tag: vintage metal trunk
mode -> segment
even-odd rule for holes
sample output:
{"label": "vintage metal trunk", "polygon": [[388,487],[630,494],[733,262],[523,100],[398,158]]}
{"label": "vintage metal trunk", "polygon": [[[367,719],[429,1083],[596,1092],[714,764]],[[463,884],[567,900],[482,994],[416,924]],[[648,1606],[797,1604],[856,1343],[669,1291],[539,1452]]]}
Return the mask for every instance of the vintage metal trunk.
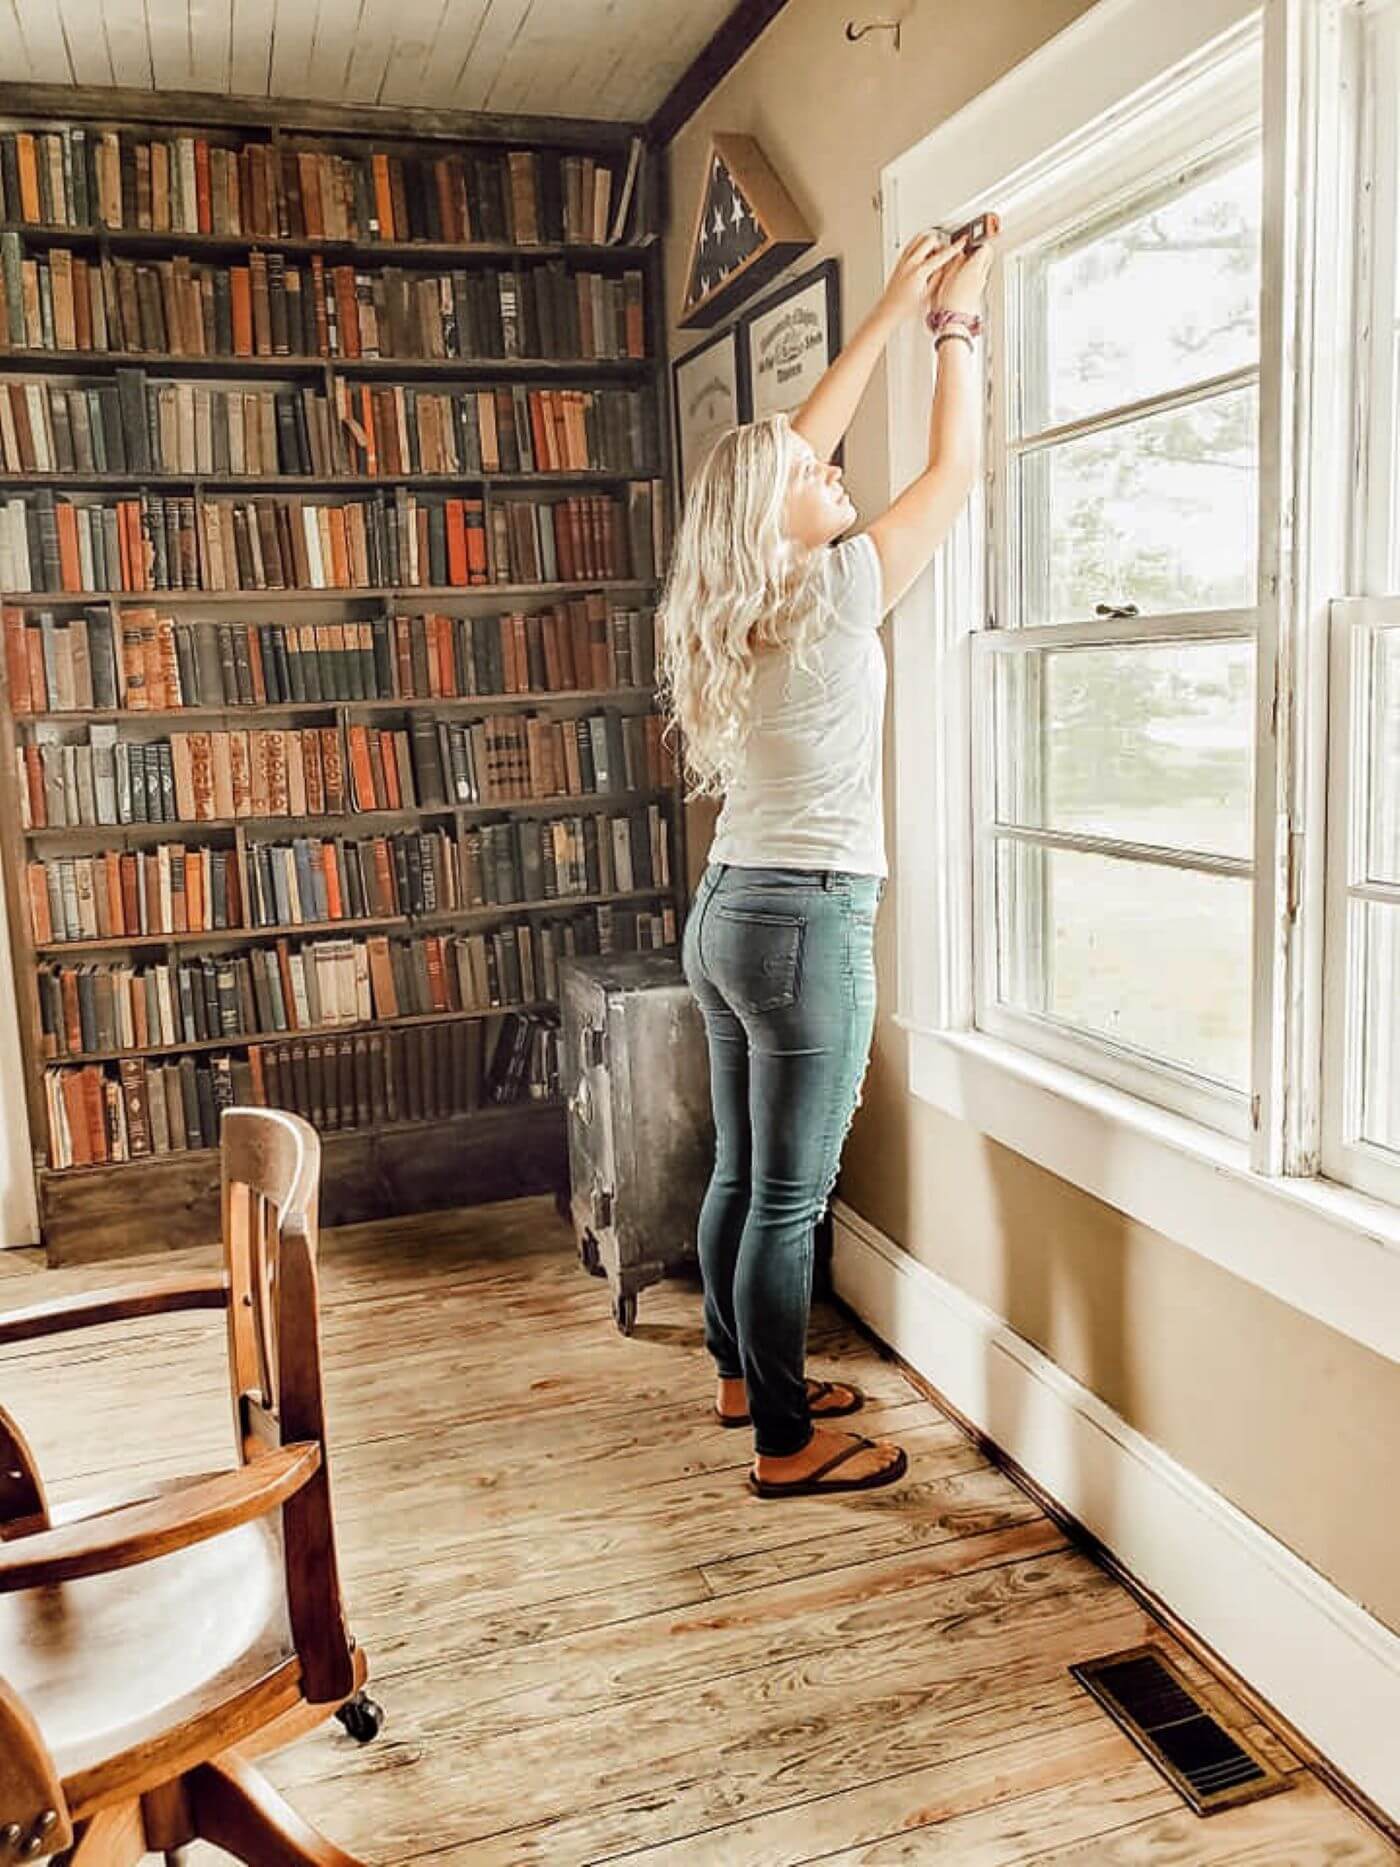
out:
{"label": "vintage metal trunk", "polygon": [[572,1214],[583,1265],[608,1280],[615,1322],[625,1334],[635,1323],[638,1292],[695,1256],[697,1215],[714,1159],[705,1026],[676,959],[670,954],[641,953],[573,960],[561,967],[564,1090],[567,1098]]}

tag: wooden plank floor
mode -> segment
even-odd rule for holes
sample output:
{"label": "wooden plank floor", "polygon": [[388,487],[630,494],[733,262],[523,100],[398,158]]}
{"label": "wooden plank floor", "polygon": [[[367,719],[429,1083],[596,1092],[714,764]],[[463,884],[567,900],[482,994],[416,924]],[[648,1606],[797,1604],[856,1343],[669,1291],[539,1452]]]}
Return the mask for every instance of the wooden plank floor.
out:
{"label": "wooden plank floor", "polygon": [[[937,1860],[967,1867],[1062,1863],[1368,1867],[1400,1856],[1257,1725],[1245,1726],[1296,1779],[1286,1794],[1199,1821],[1066,1673],[1070,1662],[1156,1635],[1232,1722],[1244,1715],[1154,1622],[837,1315],[814,1317],[813,1367],[859,1380],[871,1398],[862,1429],[899,1436],[912,1467],[898,1488],[865,1496],[764,1503],[746,1492],[747,1436],[713,1426],[696,1287],[678,1282],[644,1294],[635,1338],[619,1338],[606,1315],[604,1287],[583,1275],[549,1201],[521,1203],[343,1231],[325,1240],[323,1290],[335,1491],[350,1613],[389,1719],[380,1741],[362,1750],[331,1725],[271,1761],[270,1772],[303,1813],[369,1862],[455,1864],[631,1862],[743,1867]],[[142,1469],[161,1473],[226,1461],[229,1435],[219,1319],[197,1315],[114,1329],[0,1355],[0,1398],[20,1416],[60,1497],[94,1489],[140,1447]],[[33,1254],[0,1254],[0,1306],[136,1273],[35,1271]]]}

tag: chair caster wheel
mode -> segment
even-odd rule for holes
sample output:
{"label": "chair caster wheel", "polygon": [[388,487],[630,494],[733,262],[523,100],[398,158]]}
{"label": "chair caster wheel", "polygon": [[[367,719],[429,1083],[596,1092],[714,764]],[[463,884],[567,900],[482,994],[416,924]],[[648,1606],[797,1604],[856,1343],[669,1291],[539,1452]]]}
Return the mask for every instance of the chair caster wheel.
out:
{"label": "chair caster wheel", "polygon": [[363,1690],[342,1705],[334,1714],[349,1736],[361,1744],[367,1744],[380,1734],[384,1721],[383,1708]]}
{"label": "chair caster wheel", "polygon": [[619,1332],[628,1337],[632,1335],[637,1317],[638,1301],[635,1294],[618,1295],[613,1302],[613,1317]]}

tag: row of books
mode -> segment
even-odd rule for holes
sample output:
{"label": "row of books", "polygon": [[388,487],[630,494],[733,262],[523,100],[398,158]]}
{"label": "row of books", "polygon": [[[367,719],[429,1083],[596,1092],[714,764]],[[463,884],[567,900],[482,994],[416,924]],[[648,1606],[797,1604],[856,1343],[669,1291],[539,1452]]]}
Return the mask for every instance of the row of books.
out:
{"label": "row of books", "polygon": [[341,1027],[443,1013],[478,1012],[558,999],[560,960],[578,955],[658,949],[676,944],[676,911],[605,903],[562,917],[508,921],[486,930],[403,939],[380,936],[288,942],[140,967],[128,964],[44,965],[37,974],[42,1052],[45,1060]]}
{"label": "row of books", "polygon": [[514,267],[482,266],[443,272],[327,265],[316,255],[303,268],[281,254],[254,252],[245,264],[199,263],[184,257],[146,261],[84,256],[59,246],[29,257],[18,233],[0,231],[0,352],[137,353],[182,358],[440,359],[636,360],[646,356],[643,276],[638,270],[606,275],[559,260]]}
{"label": "row of books", "polygon": [[641,138],[625,153],[583,155],[536,149],[461,149],[437,156],[371,148],[350,153],[304,141],[277,143],[232,132],[223,142],[195,132],[160,135],[90,125],[0,132],[0,218],[30,225],[270,238],[452,243],[610,243],[621,239],[636,204]]}
{"label": "row of books", "polygon": [[206,387],[188,382],[151,383],[143,370],[118,370],[110,383],[75,388],[19,379],[0,384],[0,473],[166,475],[269,478],[284,475],[379,478],[418,474],[464,476],[505,473],[645,471],[650,450],[645,437],[655,430],[649,390],[530,389],[518,384],[442,392],[336,381],[333,399],[309,387],[293,390]]}
{"label": "row of books", "polygon": [[496,583],[578,582],[651,578],[664,510],[661,482],[630,481],[626,499],[580,494],[552,500],[507,499],[492,502],[489,532],[481,499],[422,500],[401,488],[363,500],[327,504],[271,496],[243,501],[148,494],[129,499],[76,502],[43,489],[0,507],[0,593],[83,593],[108,589],[133,593],[283,589],[459,588]]}
{"label": "row of books", "polygon": [[383,699],[448,699],[652,686],[656,672],[653,613],[609,605],[603,591],[592,591],[536,611],[477,616],[383,615],[366,622],[284,624],[181,622],[145,607],[89,606],[78,616],[0,607],[9,698],[15,715],[93,710],[143,712],[202,707],[264,706]]}
{"label": "row of books", "polygon": [[186,932],[221,933],[244,927],[239,854],[235,849],[164,844],[142,852],[110,850],[99,854],[30,861],[26,866],[26,885],[31,932],[36,945]]}
{"label": "row of books", "polygon": [[651,389],[528,389],[519,384],[441,393],[401,386],[352,385],[340,377],[334,386],[339,411],[337,470],[372,477],[410,473],[466,475],[474,474],[601,471],[644,474],[654,454],[655,412]]}
{"label": "row of books", "polygon": [[613,794],[666,786],[667,763],[658,717],[599,712],[565,721],[524,714],[494,714],[472,722],[415,715],[407,728],[348,726],[181,732],[147,742],[119,739],[117,724],[92,724],[75,740],[57,722],[42,722],[17,753],[22,829],[29,833],[73,828],[312,817]]}
{"label": "row of books", "polygon": [[43,1074],[52,1167],[58,1171],[218,1146],[221,1111],[234,1105],[289,1108],[325,1131],[365,1128],[386,1122],[438,1120],[472,1112],[486,1105],[554,1098],[558,1093],[557,1027],[539,1016],[510,1014],[496,1020],[465,1020],[251,1046],[246,1055],[184,1056],[166,1061],[128,1057],[117,1063],[47,1068]]}
{"label": "row of books", "polygon": [[516,820],[474,827],[459,840],[440,828],[361,838],[297,836],[287,841],[251,843],[246,852],[246,878],[237,850],[163,843],[152,849],[53,857],[28,863],[26,881],[32,935],[37,946],[72,942],[315,925],[340,921],[430,916],[436,913],[669,888],[672,874],[669,820],[658,804],[619,814]]}

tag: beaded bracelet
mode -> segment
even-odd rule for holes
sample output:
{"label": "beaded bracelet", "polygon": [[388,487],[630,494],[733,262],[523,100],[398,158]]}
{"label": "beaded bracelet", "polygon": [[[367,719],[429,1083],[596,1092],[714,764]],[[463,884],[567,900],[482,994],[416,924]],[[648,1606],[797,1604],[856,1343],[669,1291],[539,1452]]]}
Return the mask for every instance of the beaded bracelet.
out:
{"label": "beaded bracelet", "polygon": [[926,315],[925,322],[928,329],[935,337],[947,330],[957,330],[966,333],[970,339],[980,335],[983,323],[979,315],[966,313],[942,306],[931,309]]}

